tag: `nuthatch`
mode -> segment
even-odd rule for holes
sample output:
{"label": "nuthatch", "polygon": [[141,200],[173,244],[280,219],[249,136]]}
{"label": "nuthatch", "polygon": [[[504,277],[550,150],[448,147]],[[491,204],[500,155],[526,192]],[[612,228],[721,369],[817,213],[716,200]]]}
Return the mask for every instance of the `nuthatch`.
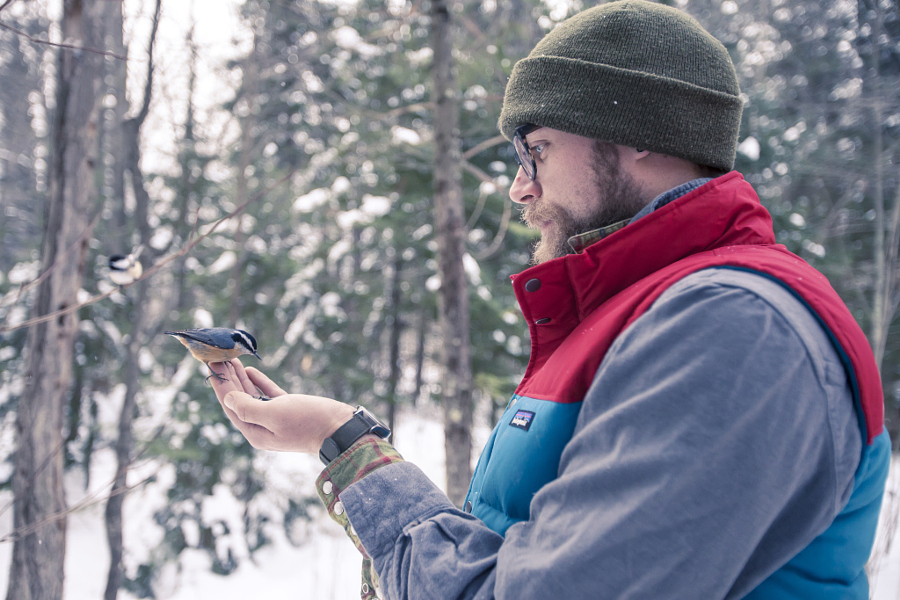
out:
{"label": "nuthatch", "polygon": [[254,337],[246,331],[226,328],[205,328],[176,331],[164,331],[165,334],[175,337],[189,350],[193,357],[202,362],[209,368],[211,375],[222,381],[228,381],[214,372],[208,365],[212,362],[229,362],[233,359],[244,354],[251,354],[260,359],[257,350],[257,343]]}
{"label": "nuthatch", "polygon": [[143,271],[142,264],[137,260],[142,250],[142,246],[138,246],[132,253],[126,256],[119,254],[111,255],[108,262],[109,266],[109,277],[112,282],[121,286],[131,284],[142,275]]}

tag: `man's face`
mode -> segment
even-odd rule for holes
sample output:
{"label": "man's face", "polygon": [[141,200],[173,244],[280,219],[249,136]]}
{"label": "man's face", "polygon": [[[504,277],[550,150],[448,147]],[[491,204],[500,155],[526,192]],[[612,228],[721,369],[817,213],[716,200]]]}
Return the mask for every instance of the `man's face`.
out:
{"label": "man's face", "polygon": [[631,176],[620,168],[618,150],[616,146],[576,135],[544,127],[527,134],[526,139],[535,159],[536,173],[534,181],[529,180],[521,167],[510,189],[511,200],[526,205],[521,216],[528,226],[541,231],[541,238],[533,252],[533,263],[538,264],[570,253],[567,241],[569,237],[609,225],[634,216],[650,201]]}

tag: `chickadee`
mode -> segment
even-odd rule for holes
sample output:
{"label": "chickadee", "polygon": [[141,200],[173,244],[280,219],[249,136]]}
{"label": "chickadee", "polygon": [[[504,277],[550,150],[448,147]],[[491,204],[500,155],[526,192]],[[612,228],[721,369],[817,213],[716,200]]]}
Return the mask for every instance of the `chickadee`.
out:
{"label": "chickadee", "polygon": [[117,285],[122,286],[130,284],[142,276],[143,270],[142,265],[138,259],[143,247],[139,246],[131,254],[127,255],[116,254],[109,257],[109,277],[111,281]]}
{"label": "chickadee", "polygon": [[214,372],[208,365],[213,362],[228,362],[244,354],[251,354],[261,360],[257,352],[257,343],[254,337],[246,331],[226,328],[204,328],[175,331],[165,331],[164,334],[174,336],[189,350],[193,357],[202,362],[208,367],[211,373],[210,377],[215,377],[221,381],[228,381]]}

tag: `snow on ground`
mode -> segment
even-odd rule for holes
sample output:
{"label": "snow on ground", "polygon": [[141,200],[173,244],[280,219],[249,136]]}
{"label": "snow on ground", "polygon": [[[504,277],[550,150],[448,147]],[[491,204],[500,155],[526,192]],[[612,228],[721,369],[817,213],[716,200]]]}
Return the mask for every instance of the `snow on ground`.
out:
{"label": "snow on ground", "polygon": [[[203,597],[231,600],[263,597],[267,600],[356,600],[359,596],[361,557],[343,532],[324,512],[300,533],[306,542],[295,548],[276,527],[266,532],[273,537],[273,543],[255,552],[251,558],[239,547],[231,546],[242,560],[236,571],[226,577],[210,573],[208,556],[203,551],[189,550],[182,553],[178,566],[173,565],[163,572],[159,600],[192,600]],[[82,506],[68,516],[65,600],[95,600],[103,597],[109,561],[103,518],[105,487],[111,480],[116,466],[111,449],[94,453],[90,488],[85,490],[83,473],[67,473],[67,501],[70,507]],[[128,495],[124,506],[126,562],[141,563],[161,540],[161,529],[153,522],[153,514],[165,501],[164,490],[169,487],[174,476],[168,465],[161,469],[154,463],[144,462],[128,475],[130,486],[154,473],[160,483],[138,487]],[[417,414],[399,415],[397,429],[397,448],[405,458],[414,462],[443,489],[443,434],[438,411],[432,408],[422,408]],[[272,487],[271,500],[276,503],[298,481],[304,482],[313,493],[312,482],[321,469],[318,458],[293,454],[258,452],[257,467],[267,470]],[[229,494],[216,494],[203,509],[227,520],[240,519],[240,513]],[[0,538],[12,530],[11,492],[0,493]],[[12,543],[0,544],[0,593],[7,588]],[[136,599],[130,594],[120,591],[119,598],[124,600]],[[481,433],[479,442],[483,444],[486,433]]]}
{"label": "snow on ground", "polygon": [[[226,600],[261,598],[268,600],[356,600],[358,596],[360,557],[345,535],[323,512],[301,532],[302,546],[292,546],[284,536],[273,535],[273,543],[244,558],[235,572],[226,577],[209,572],[209,560],[205,552],[185,550],[177,567],[172,565],[161,578],[164,583],[159,591],[159,600],[191,600],[208,597]],[[103,502],[96,502],[71,513],[68,523],[65,600],[95,600],[102,597],[109,560],[103,524]],[[172,474],[146,462],[134,471],[132,484],[155,472],[161,483],[157,486],[142,486],[130,494],[125,505],[125,535],[127,550],[132,562],[142,561],[159,541],[160,532],[152,520],[153,513],[165,500],[163,491],[170,483]],[[444,487],[443,464],[443,436],[439,412],[432,408],[419,408],[414,415],[411,411],[401,412],[398,418],[396,443],[401,454],[421,467],[440,487]],[[304,480],[307,485],[319,470],[318,458],[289,454],[260,452],[257,466],[271,474],[273,502],[296,481]],[[900,600],[900,539],[886,550],[881,535],[876,543],[876,571],[872,575],[873,600]],[[91,488],[85,491],[83,478],[78,472],[70,473],[67,479],[69,506],[74,506],[82,499],[102,498],[103,484],[111,479],[114,465],[111,453],[98,455],[91,477]],[[884,508],[895,507],[900,500],[900,461],[896,456]],[[4,490],[0,496],[0,537],[11,530],[12,513],[9,492]],[[224,518],[236,510],[230,498],[216,495],[204,509]],[[12,543],[0,544],[0,590],[6,590]],[[484,444],[488,431],[477,431],[476,448]],[[137,600],[129,594],[119,593],[121,600]],[[232,544],[233,550],[240,556],[242,549]],[[895,517],[892,526],[900,528]]]}

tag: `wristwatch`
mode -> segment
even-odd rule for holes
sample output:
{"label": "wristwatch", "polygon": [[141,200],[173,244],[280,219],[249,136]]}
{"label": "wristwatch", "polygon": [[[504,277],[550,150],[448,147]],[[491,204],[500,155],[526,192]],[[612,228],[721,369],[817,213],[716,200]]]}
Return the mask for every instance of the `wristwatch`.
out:
{"label": "wristwatch", "polygon": [[320,449],[319,455],[320,459],[326,466],[364,435],[371,433],[387,440],[391,433],[390,429],[386,426],[367,410],[361,406],[358,406],[351,419],[336,430],[330,437],[325,439]]}

